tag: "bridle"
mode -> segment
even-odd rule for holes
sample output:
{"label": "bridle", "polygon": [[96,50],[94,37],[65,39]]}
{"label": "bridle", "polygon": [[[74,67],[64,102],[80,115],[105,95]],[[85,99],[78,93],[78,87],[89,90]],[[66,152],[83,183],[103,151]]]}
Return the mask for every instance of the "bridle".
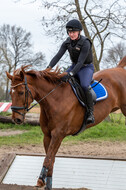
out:
{"label": "bridle", "polygon": [[[12,111],[17,113],[23,116],[23,118],[25,114],[27,112],[29,111],[28,104],[28,97],[29,93],[32,99],[33,102],[33,97],[31,92],[29,88],[28,89],[27,79],[25,75],[25,82],[24,83],[20,83],[14,86],[11,86],[11,88],[14,88],[21,85],[25,85],[25,100],[24,107],[15,106],[11,106]],[[25,113],[24,113],[19,112],[18,110],[25,110]]]}
{"label": "bridle", "polygon": [[[12,111],[17,113],[23,116],[24,119],[25,114],[34,107],[38,104],[48,96],[55,90],[63,83],[63,81],[59,82],[61,83],[59,84],[54,88],[47,94],[36,103],[30,107],[28,109],[28,97],[29,93],[32,99],[32,103],[33,101],[34,100],[31,92],[29,88],[28,89],[27,79],[25,75],[25,82],[24,83],[20,83],[14,86],[11,86],[11,88],[14,88],[21,85],[25,85],[25,100],[24,107],[15,106],[11,106]],[[23,110],[26,112],[22,113],[17,110]]]}

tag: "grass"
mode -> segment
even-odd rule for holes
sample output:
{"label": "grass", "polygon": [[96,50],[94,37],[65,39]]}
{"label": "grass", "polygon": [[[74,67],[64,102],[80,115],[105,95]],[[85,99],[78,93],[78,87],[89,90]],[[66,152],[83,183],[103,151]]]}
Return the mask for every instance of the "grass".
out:
{"label": "grass", "polygon": [[88,129],[84,132],[79,135],[75,137],[70,136],[66,137],[65,141],[70,141],[68,140],[75,141],[125,141],[126,143],[126,126],[125,128],[124,124],[117,124],[105,121],[96,126]]}
{"label": "grass", "polygon": [[[114,117],[114,121],[110,122],[106,121],[104,121],[98,125],[94,127],[88,129],[84,131],[84,132],[77,136],[69,136],[64,139],[64,142],[71,142],[75,144],[79,142],[80,141],[121,141],[126,142],[126,127],[124,124],[124,118],[121,119],[120,123],[116,122],[116,119],[118,120],[120,118],[119,114],[118,116],[115,120],[115,116],[112,116],[113,119]],[[4,136],[0,137],[0,146],[5,145],[14,145],[33,144],[38,144],[42,143],[43,139],[43,135],[41,131],[40,126],[31,126],[26,124],[24,125],[4,124],[0,123],[0,129],[4,131],[5,130],[9,129],[10,130],[21,130],[25,131],[23,134],[10,136]]]}
{"label": "grass", "polygon": [[12,114],[8,112],[0,112],[0,115],[3,116],[10,116]]}
{"label": "grass", "polygon": [[7,136],[0,136],[0,146],[5,145],[13,145],[11,146],[15,145],[32,144],[37,144],[42,143],[43,139],[43,135],[41,130],[39,126],[22,125],[6,124],[1,124],[0,122],[0,129],[4,131],[8,129],[15,130],[21,130],[25,132],[23,134]]}

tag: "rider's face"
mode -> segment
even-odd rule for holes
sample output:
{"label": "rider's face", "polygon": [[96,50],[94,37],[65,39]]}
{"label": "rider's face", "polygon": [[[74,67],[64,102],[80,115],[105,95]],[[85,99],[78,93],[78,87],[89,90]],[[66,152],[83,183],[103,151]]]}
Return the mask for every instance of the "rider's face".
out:
{"label": "rider's face", "polygon": [[68,34],[71,39],[72,40],[76,40],[77,39],[79,35],[79,31],[69,31]]}

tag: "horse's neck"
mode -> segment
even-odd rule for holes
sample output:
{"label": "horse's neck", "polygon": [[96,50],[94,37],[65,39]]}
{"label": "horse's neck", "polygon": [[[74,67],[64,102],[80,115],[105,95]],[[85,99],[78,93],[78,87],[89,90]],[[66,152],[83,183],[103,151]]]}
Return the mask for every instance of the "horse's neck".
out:
{"label": "horse's neck", "polygon": [[51,118],[53,113],[57,114],[58,112],[59,114],[60,103],[61,103],[63,98],[63,94],[67,87],[66,88],[63,86],[58,86],[58,84],[55,84],[47,82],[46,83],[41,82],[41,83],[39,86],[37,83],[36,92],[36,98],[37,102],[40,101],[39,106],[40,104],[41,115],[40,113],[41,119],[40,117],[41,122],[44,125],[46,121],[47,121]]}
{"label": "horse's neck", "polygon": [[51,100],[53,99],[57,99],[60,95],[61,93],[59,89],[57,84],[54,84],[49,82],[45,80],[44,81],[42,80],[36,80],[35,85],[34,83],[35,95],[35,100],[38,101],[39,101],[41,98],[43,103],[45,99],[49,102],[50,98]]}

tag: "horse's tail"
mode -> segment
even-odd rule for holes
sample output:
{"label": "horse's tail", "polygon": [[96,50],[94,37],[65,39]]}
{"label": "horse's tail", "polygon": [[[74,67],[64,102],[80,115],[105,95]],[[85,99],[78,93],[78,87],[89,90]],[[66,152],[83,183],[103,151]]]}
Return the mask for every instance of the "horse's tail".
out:
{"label": "horse's tail", "polygon": [[126,56],[122,58],[117,66],[117,67],[121,67],[125,69],[126,69]]}

